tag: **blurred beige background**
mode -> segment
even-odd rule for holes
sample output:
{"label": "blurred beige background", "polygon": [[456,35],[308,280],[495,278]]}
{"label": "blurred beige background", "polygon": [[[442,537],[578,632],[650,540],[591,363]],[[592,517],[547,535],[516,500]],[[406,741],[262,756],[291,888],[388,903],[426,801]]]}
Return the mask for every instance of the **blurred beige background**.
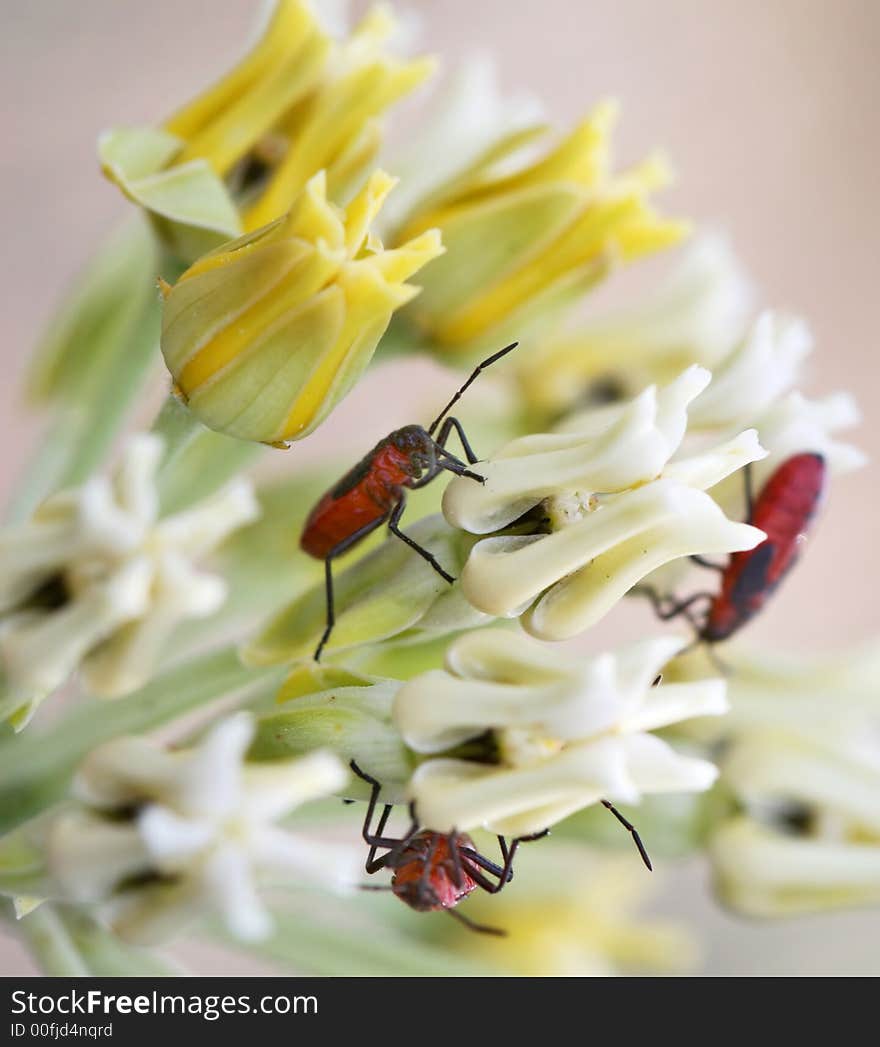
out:
{"label": "blurred beige background", "polygon": [[[503,0],[412,0],[408,6],[422,17],[424,46],[451,61],[475,48],[497,53],[504,87],[538,92],[552,115],[568,124],[601,95],[615,94],[625,105],[618,135],[621,162],[632,161],[657,144],[668,150],[680,179],[664,201],[668,210],[726,229],[768,303],[806,314],[819,341],[807,393],[854,390],[867,417],[855,439],[876,461],[880,447],[880,370],[874,354],[880,320],[877,106],[880,101],[880,1],[868,0],[553,0],[512,4]],[[4,337],[0,346],[6,379],[0,386],[0,494],[6,494],[40,425],[18,401],[17,378],[48,311],[95,242],[124,210],[118,192],[97,174],[94,138],[108,124],[157,121],[238,56],[258,5],[247,0],[0,0],[0,88],[5,105],[0,183],[3,230]],[[810,552],[778,600],[749,634],[793,647],[840,646],[877,635],[880,616],[875,599],[877,470],[875,466],[838,482]],[[695,915],[706,931],[709,970],[721,973],[880,973],[880,914],[848,914],[767,927],[748,926],[720,914],[705,897],[702,869],[692,867],[667,889],[656,910]],[[350,446],[366,446],[398,419],[366,392],[335,416],[342,427],[361,420]],[[11,942],[0,958],[0,974],[29,969]]]}

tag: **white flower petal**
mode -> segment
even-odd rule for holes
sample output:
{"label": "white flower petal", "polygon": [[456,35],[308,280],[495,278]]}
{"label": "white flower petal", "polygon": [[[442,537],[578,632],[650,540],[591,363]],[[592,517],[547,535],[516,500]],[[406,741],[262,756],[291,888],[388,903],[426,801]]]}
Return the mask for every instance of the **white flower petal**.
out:
{"label": "white flower petal", "polygon": [[[685,792],[697,792],[707,790],[718,777],[718,770],[714,764],[702,759],[680,755],[666,742],[652,735],[644,734],[633,734],[620,739],[625,755],[626,765],[638,793]],[[621,795],[620,800],[628,799]]]}
{"label": "white flower petal", "polygon": [[243,941],[258,941],[270,935],[273,925],[270,914],[259,898],[254,881],[250,860],[244,852],[232,846],[226,846],[217,849],[201,870],[202,883],[215,908],[219,911],[231,934]]}
{"label": "white flower petal", "polygon": [[176,784],[176,765],[174,757],[145,738],[139,737],[122,737],[107,742],[93,750],[81,764],[74,779],[73,792],[77,799],[92,807],[110,809],[128,807],[145,799],[158,799],[165,796]]}
{"label": "white flower petal", "polygon": [[203,556],[211,552],[234,531],[258,518],[259,508],[252,485],[248,480],[241,478],[228,485],[220,491],[210,496],[194,507],[161,521],[156,528],[157,540],[162,546],[180,550],[190,556]]}
{"label": "white flower petal", "polygon": [[765,311],[759,315],[740,347],[732,352],[715,371],[711,385],[694,402],[690,411],[691,427],[716,429],[727,426],[732,428],[750,424],[754,418],[773,404],[797,382],[803,362],[813,348],[813,339],[805,322],[799,318]]}
{"label": "white flower petal", "polygon": [[[155,481],[163,445],[156,434],[138,434],[126,446],[112,480],[95,475],[80,487],[50,497],[27,523],[0,533],[0,664],[13,699],[23,705],[39,701],[65,682],[79,666],[97,693],[113,697],[135,690],[153,673],[166,641],[180,621],[215,613],[227,596],[223,579],[197,571],[192,560],[206,554],[234,530],[256,518],[259,510],[250,483],[241,479],[191,509],[157,523],[159,501]],[[62,598],[58,607],[48,608],[36,599],[42,586],[56,582]]]}
{"label": "white flower petal", "polygon": [[249,817],[258,820],[263,820],[276,818],[309,801],[329,795],[342,789],[349,781],[350,771],[336,755],[327,751],[317,751],[295,760],[276,764],[250,765],[246,768],[244,783],[245,797],[243,803]]}
{"label": "white flower petal", "polygon": [[766,537],[759,529],[727,520],[715,502],[703,493],[662,479],[616,498],[581,520],[545,537],[524,539],[503,537],[482,540],[473,549],[460,578],[465,597],[480,610],[497,615],[514,615],[545,593],[522,621],[528,631],[542,639],[565,639],[596,623],[624,594],[651,571],[674,558],[697,553],[710,554],[752,548]]}
{"label": "white flower petal", "polygon": [[156,476],[164,448],[163,440],[154,433],[139,433],[130,440],[113,479],[114,500],[122,511],[145,526],[152,524],[158,516],[159,500],[155,485]]}
{"label": "white flower petal", "polygon": [[466,478],[456,478],[446,487],[442,509],[449,523],[473,533],[486,534],[506,526],[544,499],[566,492],[616,492],[656,478],[680,444],[687,426],[687,406],[707,385],[711,376],[701,367],[691,367],[659,392],[651,386],[629,403],[603,416],[608,424],[603,431],[570,432],[524,437],[512,442],[479,468],[487,483],[478,484]]}
{"label": "white flower petal", "polygon": [[834,908],[877,904],[880,899],[880,846],[785,836],[742,816],[725,823],[711,838],[710,849],[718,892],[730,906],[749,915],[761,917],[788,916]]}
{"label": "white flower petal", "polygon": [[173,874],[185,870],[195,856],[210,844],[215,831],[213,826],[180,816],[173,811],[156,805],[148,805],[140,811],[136,819],[137,826],[155,868],[165,874]]}
{"label": "white flower petal", "polygon": [[181,762],[179,769],[179,788],[175,806],[184,813],[214,817],[231,812],[242,802],[244,773],[242,762],[253,737],[255,728],[252,715],[244,711],[235,713],[213,726],[187,760]]}
{"label": "white flower petal", "polygon": [[725,780],[747,804],[759,806],[768,799],[793,802],[833,814],[880,837],[880,805],[876,802],[880,789],[880,760],[869,766],[853,763],[845,753],[834,753],[810,744],[770,732],[737,741],[725,756],[722,764]]}
{"label": "white flower petal", "polygon": [[108,896],[117,885],[129,877],[148,871],[151,864],[149,855],[137,828],[128,823],[121,823],[84,811],[71,811],[60,815],[52,824],[48,833],[46,846],[48,871],[65,898],[78,903],[95,902]]}

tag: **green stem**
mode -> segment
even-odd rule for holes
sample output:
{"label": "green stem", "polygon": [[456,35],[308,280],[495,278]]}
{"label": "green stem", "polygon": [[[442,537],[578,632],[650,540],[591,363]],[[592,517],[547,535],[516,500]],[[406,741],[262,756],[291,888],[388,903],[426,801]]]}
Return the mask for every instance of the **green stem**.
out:
{"label": "green stem", "polygon": [[206,429],[176,397],[170,396],[161,410],[152,429],[166,439],[166,452],[157,478],[163,515],[181,510],[214,492],[267,450],[263,445],[237,439]]}
{"label": "green stem", "polygon": [[44,849],[23,829],[0,838],[0,893],[9,896],[28,896],[38,898],[48,897],[52,892],[46,865]]}
{"label": "green stem", "polygon": [[[319,902],[307,911],[301,907],[295,912],[275,911],[276,931],[269,939],[248,947],[251,952],[282,967],[302,974],[360,976],[474,976],[492,974],[492,970],[461,955],[420,940],[412,935],[383,924],[362,920],[363,910],[356,911],[340,899],[322,917]],[[363,926],[356,926],[359,918]]]}
{"label": "green stem", "polygon": [[71,943],[87,962],[90,974],[97,977],[126,976],[170,977],[185,973],[177,965],[161,956],[144,949],[125,944],[82,911],[65,907],[58,910],[58,916]]}
{"label": "green stem", "polygon": [[159,322],[159,305],[151,298],[146,301],[127,339],[124,352],[116,352],[71,401],[58,406],[35,454],[24,470],[22,484],[8,511],[8,518],[13,522],[25,519],[44,498],[61,488],[82,483],[103,461],[124,423],[131,404],[143,386],[157,357]]}
{"label": "green stem", "polygon": [[44,903],[16,922],[16,930],[44,974],[49,976],[82,977],[92,973],[55,908],[48,903]]}
{"label": "green stem", "polygon": [[111,701],[91,699],[79,705],[68,715],[43,732],[33,730],[0,744],[0,833],[8,831],[36,815],[63,797],[76,766],[87,753],[102,742],[119,735],[147,732],[174,720],[200,706],[221,697],[281,681],[285,669],[256,669],[243,666],[233,646],[197,657],[168,671],[127,697]]}
{"label": "green stem", "polygon": [[171,392],[164,402],[151,428],[152,432],[162,437],[164,444],[164,452],[161,467],[162,473],[172,469],[176,460],[199,435],[205,432],[205,428],[181,400]]}

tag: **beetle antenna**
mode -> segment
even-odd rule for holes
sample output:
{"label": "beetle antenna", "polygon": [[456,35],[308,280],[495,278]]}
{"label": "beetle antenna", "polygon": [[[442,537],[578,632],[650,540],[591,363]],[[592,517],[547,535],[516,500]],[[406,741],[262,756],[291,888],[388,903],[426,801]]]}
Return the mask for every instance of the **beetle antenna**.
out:
{"label": "beetle antenna", "polygon": [[478,365],[471,375],[459,389],[435,420],[431,424],[427,430],[428,434],[432,436],[444,418],[482,371],[486,369],[518,346],[519,342],[513,342],[495,353]]}

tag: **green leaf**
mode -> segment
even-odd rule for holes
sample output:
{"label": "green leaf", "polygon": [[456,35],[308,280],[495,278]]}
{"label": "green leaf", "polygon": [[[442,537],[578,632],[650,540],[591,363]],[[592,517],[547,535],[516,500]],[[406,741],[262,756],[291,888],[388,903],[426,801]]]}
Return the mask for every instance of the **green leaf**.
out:
{"label": "green leaf", "polygon": [[180,261],[188,264],[241,232],[238,212],[223,182],[205,159],[173,166],[173,159],[181,147],[181,140],[161,129],[147,127],[115,129],[104,133],[99,139],[98,151],[103,171],[131,200],[143,208],[165,248]]}
{"label": "green leaf", "polygon": [[118,735],[143,733],[173,721],[206,703],[256,688],[274,687],[281,683],[282,674],[277,671],[256,670],[243,666],[234,649],[228,648],[202,655],[169,670],[129,696],[113,700],[87,699],[44,731],[33,725],[26,733],[0,743],[0,833],[6,832],[38,814],[64,797],[74,770],[85,755],[99,744]]}
{"label": "green leaf", "polygon": [[[346,898],[333,898],[332,902],[309,895],[307,900],[292,910],[275,909],[276,931],[270,938],[250,948],[252,953],[284,968],[301,974],[355,976],[477,976],[498,973],[450,950],[421,941],[418,936],[395,926],[392,920],[385,920],[381,911],[372,916],[366,914],[362,898],[358,904]],[[412,914],[413,920],[444,919],[444,914]],[[400,905],[395,898],[390,904]]]}
{"label": "green leaf", "polygon": [[[428,563],[395,536],[390,536],[379,547],[345,570],[336,570],[334,577],[336,624],[326,649],[328,655],[353,647],[388,639],[416,626],[438,601],[448,596],[449,586]],[[325,584],[319,582],[273,619],[262,633],[247,646],[243,653],[245,660],[254,665],[283,663],[310,657],[323,633],[326,622]],[[463,562],[462,551],[457,533],[438,516],[432,516],[407,527],[407,533],[424,548],[429,549],[448,572],[458,574]]]}
{"label": "green leaf", "polygon": [[[416,758],[407,748],[391,719],[391,708],[398,681],[378,681],[360,678],[360,684],[334,687],[315,694],[294,697],[278,706],[277,712],[267,712],[258,718],[256,733],[248,754],[250,761],[284,759],[326,748],[338,753],[346,763],[353,759],[366,771],[390,787],[390,802],[397,802],[393,787],[409,780]],[[344,789],[347,797],[366,798],[370,792],[365,783],[353,781]],[[298,692],[306,681],[296,672],[291,689],[282,688],[279,697]],[[352,674],[344,674],[340,679],[352,679]]]}

